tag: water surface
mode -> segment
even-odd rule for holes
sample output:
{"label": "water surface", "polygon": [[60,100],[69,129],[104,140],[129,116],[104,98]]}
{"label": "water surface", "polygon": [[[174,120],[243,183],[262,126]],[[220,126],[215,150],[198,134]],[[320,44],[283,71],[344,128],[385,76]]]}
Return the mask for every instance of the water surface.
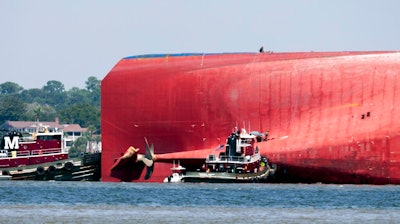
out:
{"label": "water surface", "polygon": [[399,198],[400,186],[386,185],[382,186],[368,185],[337,185],[315,184],[203,184],[125,183],[77,182],[6,181],[0,181],[0,223],[151,223],[226,223],[230,222],[239,223],[266,223],[270,222],[289,223],[358,223],[362,222],[375,223],[397,223],[400,218],[400,202]]}

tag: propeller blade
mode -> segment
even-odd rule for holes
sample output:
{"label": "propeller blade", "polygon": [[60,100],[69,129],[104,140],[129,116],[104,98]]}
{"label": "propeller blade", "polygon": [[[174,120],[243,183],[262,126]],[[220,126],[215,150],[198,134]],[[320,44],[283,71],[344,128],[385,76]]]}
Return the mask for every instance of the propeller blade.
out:
{"label": "propeller blade", "polygon": [[145,157],[141,159],[142,161],[146,166],[147,167],[153,166],[154,162],[154,161]]}
{"label": "propeller blade", "polygon": [[146,174],[144,178],[146,180],[150,178],[153,172],[154,168],[154,163],[153,165],[149,167],[147,165],[146,168]]}
{"label": "propeller blade", "polygon": [[146,153],[143,159],[142,160],[146,166],[146,174],[144,178],[146,180],[150,178],[153,172],[154,168],[154,161],[153,159],[155,158],[154,153],[154,148],[153,144],[149,145],[149,144],[146,137],[145,136],[146,148]]}
{"label": "propeller blade", "polygon": [[152,150],[154,153],[154,148],[153,146],[149,146],[147,139],[148,138],[145,138],[146,146],[146,151],[145,158],[146,158],[150,160],[154,159],[153,158],[153,155]]}
{"label": "propeller blade", "polygon": [[154,159],[155,156],[154,151],[154,146],[155,145],[151,144],[149,150],[153,159]]}

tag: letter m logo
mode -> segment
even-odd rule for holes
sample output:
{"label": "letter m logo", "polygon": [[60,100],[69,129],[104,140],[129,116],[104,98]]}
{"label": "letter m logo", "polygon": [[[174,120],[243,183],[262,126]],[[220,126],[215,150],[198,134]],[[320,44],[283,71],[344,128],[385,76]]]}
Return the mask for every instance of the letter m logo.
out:
{"label": "letter m logo", "polygon": [[18,136],[14,136],[12,140],[12,142],[9,136],[5,136],[4,139],[4,144],[5,142],[4,149],[19,149],[19,138]]}

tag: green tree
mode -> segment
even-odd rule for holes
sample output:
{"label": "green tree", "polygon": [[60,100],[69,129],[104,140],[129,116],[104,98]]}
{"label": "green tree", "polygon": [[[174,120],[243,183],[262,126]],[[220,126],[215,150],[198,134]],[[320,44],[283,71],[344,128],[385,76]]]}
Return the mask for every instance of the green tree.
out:
{"label": "green tree", "polygon": [[100,129],[100,109],[92,105],[88,104],[75,104],[71,106],[60,111],[59,110],[60,120],[64,123],[76,123],[82,126],[83,127],[88,127],[92,124],[96,129],[98,132]]}
{"label": "green tree", "polygon": [[85,81],[86,87],[86,89],[90,92],[92,93],[97,92],[100,90],[101,80],[99,80],[95,77],[94,76],[90,76],[86,82]]}
{"label": "green tree", "polygon": [[3,95],[7,95],[20,93],[23,89],[22,87],[17,84],[13,82],[7,82],[0,84],[0,94]]}
{"label": "green tree", "polygon": [[100,96],[101,84],[101,80],[99,80],[95,77],[94,76],[90,76],[86,82],[86,89],[89,93],[90,98],[92,101],[93,105],[100,107]]}
{"label": "green tree", "polygon": [[31,89],[23,90],[20,94],[22,100],[27,103],[32,103],[45,104],[46,99],[45,94],[43,90],[38,88],[33,88]]}
{"label": "green tree", "polygon": [[86,150],[88,139],[84,136],[83,136],[74,141],[70,149],[69,150],[69,155],[71,158],[78,157],[82,154],[81,153],[85,152]]}
{"label": "green tree", "polygon": [[75,104],[90,104],[94,105],[91,101],[89,96],[90,94],[87,90],[81,89],[80,89],[77,87],[73,87],[73,88],[67,91],[66,93],[66,97],[65,106],[71,106]]}
{"label": "green tree", "polygon": [[97,131],[96,127],[94,126],[96,125],[89,125],[87,128],[87,133],[86,131],[87,138],[89,141],[93,141],[94,139],[94,135]]}
{"label": "green tree", "polygon": [[65,103],[66,95],[64,85],[60,82],[58,81],[52,80],[47,82],[47,84],[41,89],[43,90],[45,99],[47,104],[55,108],[56,109],[60,109],[63,105],[64,101]]}
{"label": "green tree", "polygon": [[28,120],[33,121],[31,120],[48,121],[54,121],[57,115],[57,114],[56,110],[52,107],[48,105],[44,105],[37,103],[29,103],[31,104],[27,104],[26,111],[23,116],[22,115],[23,120]]}
{"label": "green tree", "polygon": [[10,95],[11,96],[6,96],[0,99],[0,122],[1,124],[5,122],[6,121],[13,121],[20,120],[21,116],[25,113],[26,109],[26,104],[20,99],[16,96]]}
{"label": "green tree", "polygon": [[59,94],[65,91],[64,85],[59,81],[53,80],[50,81],[49,80],[43,88],[42,88],[45,93],[50,94]]}

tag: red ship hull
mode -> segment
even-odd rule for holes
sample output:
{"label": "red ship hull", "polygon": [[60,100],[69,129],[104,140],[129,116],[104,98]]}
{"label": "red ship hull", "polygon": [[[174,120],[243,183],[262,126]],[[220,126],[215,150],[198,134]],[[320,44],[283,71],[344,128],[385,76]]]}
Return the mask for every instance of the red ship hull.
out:
{"label": "red ship hull", "polygon": [[[102,181],[146,181],[161,182],[169,175],[172,161],[177,159],[185,167],[194,167],[201,165],[207,155],[216,153],[216,148],[225,143],[226,138],[234,126],[262,132],[269,131],[268,141],[257,143],[262,155],[267,156],[272,164],[277,164],[277,181],[298,182],[400,184],[400,69],[400,52],[310,52],[306,53],[270,53],[153,55],[124,58],[118,62],[102,82]],[[130,161],[117,172],[110,172],[115,162],[130,145],[141,148],[139,152],[145,152],[145,137],[154,145],[158,160],[154,166],[154,173],[148,180],[144,180],[145,171],[144,165]]]}

